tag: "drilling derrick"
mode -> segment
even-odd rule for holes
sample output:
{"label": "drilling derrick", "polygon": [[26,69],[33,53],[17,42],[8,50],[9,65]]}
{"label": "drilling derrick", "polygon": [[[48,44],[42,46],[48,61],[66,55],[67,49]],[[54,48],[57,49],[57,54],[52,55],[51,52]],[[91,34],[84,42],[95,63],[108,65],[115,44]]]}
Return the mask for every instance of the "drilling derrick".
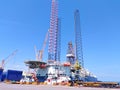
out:
{"label": "drilling derrick", "polygon": [[69,42],[68,45],[67,56],[66,54],[67,60],[68,62],[73,65],[75,62],[75,56],[73,47],[72,42]]}
{"label": "drilling derrick", "polygon": [[74,14],[75,26],[75,36],[76,50],[76,61],[77,59],[79,63],[83,68],[84,66],[83,56],[82,45],[82,41],[81,32],[80,23],[80,19],[79,10],[76,10]]}
{"label": "drilling derrick", "polygon": [[58,34],[57,36],[58,32],[58,7],[57,0],[52,0],[51,13],[50,22],[49,35],[49,41],[48,54],[48,64],[50,61],[54,61],[52,62],[56,61],[57,55],[57,41],[58,37],[57,39]]}

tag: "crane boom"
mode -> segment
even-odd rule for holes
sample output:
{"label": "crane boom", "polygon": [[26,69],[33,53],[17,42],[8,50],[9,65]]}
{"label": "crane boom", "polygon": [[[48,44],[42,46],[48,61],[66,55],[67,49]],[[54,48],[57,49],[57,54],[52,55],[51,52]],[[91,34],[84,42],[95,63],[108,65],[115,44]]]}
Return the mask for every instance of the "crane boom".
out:
{"label": "crane boom", "polygon": [[45,37],[42,48],[41,50],[37,50],[35,45],[35,48],[36,58],[38,61],[42,61],[43,57],[44,49],[45,49],[48,38],[48,34],[49,30],[48,30]]}
{"label": "crane boom", "polygon": [[49,30],[48,30],[45,37],[45,41],[44,39],[42,50],[44,51],[44,49],[45,49],[48,38],[48,34]]}
{"label": "crane boom", "polygon": [[38,52],[36,46],[34,46],[36,58],[37,61],[38,59]]}
{"label": "crane boom", "polygon": [[10,59],[11,58],[16,54],[18,50],[16,50],[13,52],[8,56],[4,59],[3,59],[1,64],[1,68],[4,69],[5,65],[7,64]]}
{"label": "crane boom", "polygon": [[[44,40],[42,49],[39,51],[39,60],[42,61],[43,57],[44,49],[45,49],[48,38],[48,32],[47,32]],[[48,31],[49,31],[49,30],[48,29]]]}

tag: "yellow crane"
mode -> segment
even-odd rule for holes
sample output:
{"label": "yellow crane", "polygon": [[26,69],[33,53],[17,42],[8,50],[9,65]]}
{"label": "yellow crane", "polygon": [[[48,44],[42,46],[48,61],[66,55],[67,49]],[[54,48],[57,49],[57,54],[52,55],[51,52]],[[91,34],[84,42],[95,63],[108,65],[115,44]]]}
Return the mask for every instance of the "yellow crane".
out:
{"label": "yellow crane", "polygon": [[33,48],[35,48],[36,58],[37,61],[42,61],[43,60],[43,56],[44,50],[45,49],[48,38],[48,35],[49,29],[48,32],[47,32],[44,40],[43,45],[41,50],[37,50],[36,46]]}
{"label": "yellow crane", "polygon": [[13,52],[8,56],[4,59],[2,60],[0,68],[4,69],[5,66],[12,57],[16,54],[18,50],[16,50]]}

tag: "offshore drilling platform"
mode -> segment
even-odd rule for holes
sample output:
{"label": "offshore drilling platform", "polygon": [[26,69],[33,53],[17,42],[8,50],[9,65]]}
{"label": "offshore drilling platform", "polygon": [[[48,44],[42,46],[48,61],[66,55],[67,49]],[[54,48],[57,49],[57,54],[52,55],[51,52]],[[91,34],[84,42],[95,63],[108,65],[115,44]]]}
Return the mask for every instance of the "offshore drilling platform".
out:
{"label": "offshore drilling platform", "polygon": [[[46,82],[50,84],[55,82],[59,82],[72,80],[87,81],[97,81],[97,79],[94,75],[87,71],[84,67],[83,55],[82,46],[82,39],[81,35],[80,20],[79,10],[75,10],[74,15],[74,20],[75,26],[74,24],[75,30],[75,46],[73,46],[72,42],[69,42],[68,44],[68,48],[66,56],[67,59],[65,63],[62,63],[60,59],[61,49],[61,22],[59,17],[58,16],[58,1],[56,0],[52,0],[51,9],[50,22],[50,26],[48,30],[48,36],[45,37],[48,37],[48,59],[47,62],[40,61],[43,59],[37,59],[37,61],[30,61],[30,60],[25,62],[27,66],[31,69],[34,69],[35,71],[36,80],[40,82],[46,81]],[[42,52],[38,52],[37,56],[38,56],[42,57],[43,53],[44,53],[42,49]],[[45,43],[43,44],[46,44],[46,41],[47,39],[45,39]],[[74,47],[76,48],[73,48]]]}
{"label": "offshore drilling platform", "polygon": [[[56,0],[52,0],[51,8],[50,21],[50,26],[44,40],[42,49],[41,50],[37,50],[35,46],[36,58],[36,60],[31,60],[25,61],[25,63],[29,70],[27,71],[29,72],[24,72],[22,75],[22,71],[10,70],[7,71],[7,73],[3,73],[3,68],[5,64],[4,64],[6,60],[3,60],[0,69],[0,81],[6,81],[6,82],[10,81],[14,81],[13,84],[16,81],[20,81],[21,84],[36,84],[40,83],[56,85],[61,84],[59,85],[64,85],[68,84],[69,86],[78,85],[88,86],[103,87],[115,87],[119,84],[118,83],[110,82],[98,82],[98,81],[95,75],[85,69],[84,64],[83,55],[82,44],[82,40],[80,22],[80,17],[79,10],[77,9],[75,10],[74,15],[74,17],[75,39],[74,46],[72,42],[68,42],[68,45],[66,57],[66,60],[63,64],[60,57],[61,55],[61,21],[59,17],[58,16],[58,1]],[[48,40],[48,60],[45,62],[43,59],[43,55]],[[10,56],[13,56],[16,52],[15,50]]]}
{"label": "offshore drilling platform", "polygon": [[[75,26],[74,24],[75,30],[75,46],[73,46],[72,42],[69,42],[68,44],[68,48],[66,56],[67,59],[65,63],[62,63],[60,59],[61,49],[61,22],[58,16],[58,1],[56,0],[52,0],[51,9],[50,22],[50,26],[48,30],[48,58],[47,62],[40,61],[43,59],[39,59],[36,61],[27,61],[25,62],[28,67],[32,69],[35,69],[36,73],[35,71],[36,80],[40,82],[41,82],[45,81],[50,84],[55,82],[59,82],[72,80],[87,81],[97,81],[97,79],[94,75],[87,71],[84,67],[83,55],[82,46],[82,39],[81,35],[80,20],[79,10],[75,10],[74,15],[74,20]],[[36,56],[43,55],[43,51],[42,53]],[[46,44],[46,40],[45,38],[45,42]],[[73,48],[74,47],[76,48]]]}
{"label": "offshore drilling platform", "polygon": [[[82,46],[81,28],[80,25],[80,17],[79,10],[75,10],[74,15],[75,39],[75,43],[74,41],[75,46],[71,43],[73,42],[68,42],[68,47],[66,56],[66,60],[65,63],[62,63],[60,56],[61,56],[61,21],[59,17],[58,16],[58,1],[56,0],[52,0],[51,8],[50,21],[50,26],[46,35],[45,38],[42,49],[37,51],[35,46],[36,56],[36,60],[32,60],[25,61],[25,63],[32,72],[25,73],[23,74],[24,78],[21,79],[21,82],[46,82],[47,84],[51,84],[64,82],[75,81],[84,81],[82,82],[91,81],[96,82],[97,80],[97,78],[92,74],[84,68],[84,64]],[[43,56],[44,50],[46,46],[47,40],[48,42],[48,58],[47,62],[43,61]]]}

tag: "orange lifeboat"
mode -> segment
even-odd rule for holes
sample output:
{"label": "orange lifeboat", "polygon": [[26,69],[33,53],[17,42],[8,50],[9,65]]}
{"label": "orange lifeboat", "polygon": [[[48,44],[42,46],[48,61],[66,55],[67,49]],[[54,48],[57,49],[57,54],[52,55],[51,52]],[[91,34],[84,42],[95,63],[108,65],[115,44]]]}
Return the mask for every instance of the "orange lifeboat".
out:
{"label": "orange lifeboat", "polygon": [[45,64],[41,64],[40,67],[41,68],[46,68],[46,65]]}
{"label": "orange lifeboat", "polygon": [[67,62],[63,64],[64,66],[68,66],[72,65],[68,62]]}

